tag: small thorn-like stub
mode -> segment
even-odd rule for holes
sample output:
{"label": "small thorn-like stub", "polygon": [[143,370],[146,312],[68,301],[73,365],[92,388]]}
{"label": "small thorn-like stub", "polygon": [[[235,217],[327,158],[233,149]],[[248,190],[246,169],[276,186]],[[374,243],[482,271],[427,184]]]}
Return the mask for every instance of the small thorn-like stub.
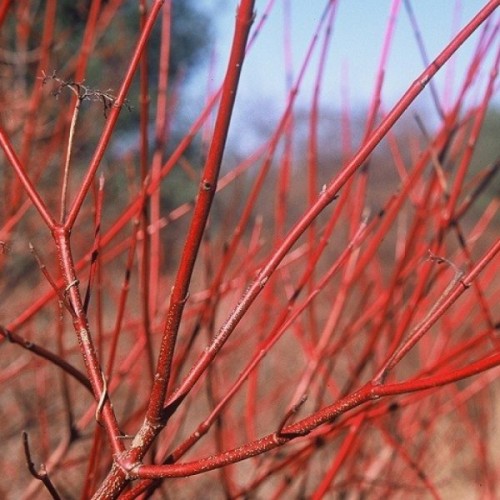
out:
{"label": "small thorn-like stub", "polygon": [[208,180],[204,179],[202,182],[202,189],[205,191],[211,191],[213,188],[213,184]]}
{"label": "small thorn-like stub", "polygon": [[430,80],[430,77],[427,75],[423,75],[418,81],[418,82],[423,90],[426,87]]}
{"label": "small thorn-like stub", "polygon": [[471,282],[465,281],[465,280],[460,278],[459,281],[459,283],[465,288],[463,289],[467,289],[471,287]]}
{"label": "small thorn-like stub", "polygon": [[[0,240],[0,254],[7,254],[9,251],[9,246],[6,241],[2,240]],[[34,249],[32,250],[30,246],[30,249],[33,253]],[[31,246],[31,243],[30,244]]]}

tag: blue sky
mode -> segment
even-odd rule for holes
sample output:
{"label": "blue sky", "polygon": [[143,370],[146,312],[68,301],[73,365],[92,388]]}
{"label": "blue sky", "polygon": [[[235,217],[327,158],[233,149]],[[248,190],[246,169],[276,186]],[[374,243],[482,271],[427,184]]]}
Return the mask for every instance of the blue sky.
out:
{"label": "blue sky", "polygon": [[[351,106],[362,106],[367,104],[372,93],[392,0],[339,0],[322,91],[322,104],[330,108],[339,108],[342,83],[347,84]],[[276,0],[275,5],[256,43],[246,60],[238,99],[245,109],[254,105],[276,107],[277,113],[283,108],[286,98],[286,83],[284,67],[284,6],[285,0]],[[433,59],[451,39],[453,35],[469,21],[486,2],[478,0],[412,0],[411,4],[419,24],[429,57]],[[424,68],[406,11],[401,3],[393,42],[391,48],[382,96],[385,110],[393,104]],[[309,43],[326,4],[326,0],[289,0],[291,25],[291,40],[293,67],[295,77],[301,65]],[[217,12],[214,25],[216,48],[216,80],[221,78],[226,62],[233,29],[234,15],[237,1],[210,0],[205,3],[210,12]],[[444,92],[443,82],[448,78],[454,96],[464,75],[464,70],[477,41],[477,36],[468,41],[453,59],[454,75],[453,79],[448,69],[441,70],[436,81],[440,90]],[[306,106],[310,101],[317,68],[317,57],[314,56],[299,95],[299,102]],[[257,21],[262,14],[269,0],[256,0]],[[491,67],[491,61],[481,72],[481,81],[485,82]],[[496,11],[494,21],[499,23],[500,13]],[[316,48],[315,55],[319,55],[320,43]],[[345,67],[349,74],[346,82]]]}

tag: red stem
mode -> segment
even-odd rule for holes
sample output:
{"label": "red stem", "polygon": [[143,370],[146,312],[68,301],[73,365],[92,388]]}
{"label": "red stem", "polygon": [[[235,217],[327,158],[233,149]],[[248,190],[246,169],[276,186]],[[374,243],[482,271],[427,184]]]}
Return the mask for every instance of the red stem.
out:
{"label": "red stem", "polygon": [[298,239],[316,218],[335,198],[340,190],[363,163],[403,113],[423,90],[428,82],[461,45],[495,9],[500,0],[491,0],[445,48],[434,61],[415,81],[378,127],[366,141],[354,157],[337,177],[333,179],[326,189],[322,191],[318,199],[290,231],[284,240],[260,271],[256,279],[248,288],[209,346],[202,354],[181,385],[169,398],[170,404],[175,405],[179,404],[181,399],[186,395],[218,353],[221,348],[262,290],[274,271]]}
{"label": "red stem", "polygon": [[215,126],[214,134],[203,172],[199,192],[174,285],[171,294],[162,340],[155,378],[147,414],[148,421],[155,422],[159,420],[162,412],[169,380],[177,335],[185,303],[187,299],[190,281],[215,192],[223,154],[245,52],[246,44],[250,27],[253,20],[253,0],[248,0],[241,3],[238,10],[235,33],[227,70],[222,92],[221,101]]}
{"label": "red stem", "polygon": [[129,471],[142,458],[163,426],[163,406],[170,375],[177,333],[188,292],[191,276],[214,196],[237,89],[245,52],[248,35],[253,19],[254,0],[242,0],[238,9],[235,32],[213,137],[203,173],[197,200],[178,271],[171,295],[153,386],[150,397],[145,421],[130,449],[125,456],[118,456],[114,467],[94,497],[98,498],[120,493],[127,481]]}
{"label": "red stem", "polygon": [[281,437],[273,433],[258,440],[218,455],[213,455],[206,458],[186,463],[167,465],[142,465],[137,467],[135,474],[142,479],[147,479],[188,476],[198,474],[234,463],[260,454],[283,445],[292,439],[309,434],[312,430],[325,423],[330,422],[350,410],[366,403],[385,397],[430,389],[455,382],[488,370],[500,365],[500,352],[482,359],[461,369],[449,371],[444,374],[419,380],[413,380],[400,383],[376,386],[369,384],[333,404],[302,420],[281,430]]}
{"label": "red stem", "polygon": [[55,226],[56,222],[49,212],[49,211],[37,190],[26,173],[25,167],[21,163],[15,152],[9,139],[6,133],[0,125],[0,143],[6,156],[29,197],[35,207],[48,227],[51,231]]}

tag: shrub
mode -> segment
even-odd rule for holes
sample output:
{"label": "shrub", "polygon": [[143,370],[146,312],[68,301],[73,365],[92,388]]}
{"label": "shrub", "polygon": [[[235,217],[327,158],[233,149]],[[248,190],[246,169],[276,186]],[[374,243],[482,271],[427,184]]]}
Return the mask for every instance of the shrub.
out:
{"label": "shrub", "polygon": [[[493,432],[498,410],[498,319],[493,305],[498,302],[498,198],[483,195],[499,167],[498,158],[471,171],[472,155],[496,86],[498,58],[482,93],[472,105],[466,96],[479,90],[474,78],[495,46],[494,12],[499,1],[489,1],[451,41],[386,114],[379,107],[385,57],[381,57],[380,72],[358,150],[350,152],[350,109],[343,109],[344,160],[322,185],[318,148],[319,92],[337,3],[329,3],[310,48],[317,42],[321,53],[316,92],[309,111],[307,147],[299,170],[292,169],[295,100],[302,73],[290,90],[288,103],[277,126],[257,151],[220,169],[254,15],[254,1],[241,0],[225,78],[174,150],[166,157],[166,131],[180,93],[167,78],[170,2],[156,1],[143,14],[139,36],[116,93],[84,80],[88,64],[113,55],[114,46],[98,44],[103,34],[119,18],[121,1],[92,2],[79,52],[56,73],[50,71],[52,53],[72,35],[57,25],[56,1],[45,2],[42,37],[31,46],[40,19],[28,2],[0,7],[0,22],[13,15],[17,60],[4,68],[0,140],[4,153],[1,252],[2,271],[1,374],[4,453],[1,460],[7,478],[19,477],[2,492],[33,498],[44,487],[54,497],[132,498],[151,495],[160,487],[174,497],[309,497],[424,493],[437,498],[460,490],[495,497],[498,466]],[[431,79],[475,30],[482,30],[458,97],[444,108]],[[135,74],[140,78],[138,148],[107,154]],[[426,88],[433,90],[438,125],[428,131],[419,118],[420,136],[407,139],[392,128]],[[157,17],[163,17],[157,86],[149,81],[144,48]],[[199,137],[207,149],[201,170],[184,156],[192,141]],[[178,181],[176,205],[162,204],[160,189]],[[384,166],[371,155],[384,139],[388,148]],[[149,110],[149,85],[158,89],[155,117]],[[375,214],[366,209],[375,195],[380,208]],[[373,186],[373,171],[389,169]],[[258,29],[266,21],[266,12],[254,21]],[[391,20],[385,42],[391,47]]]}

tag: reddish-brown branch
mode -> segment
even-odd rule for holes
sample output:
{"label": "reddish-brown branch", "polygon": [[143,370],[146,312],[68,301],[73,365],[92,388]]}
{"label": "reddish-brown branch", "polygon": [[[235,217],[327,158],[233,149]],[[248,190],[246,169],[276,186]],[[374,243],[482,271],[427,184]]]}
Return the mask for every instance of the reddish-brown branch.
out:
{"label": "reddish-brown branch", "polygon": [[[145,422],[136,437],[126,459],[118,457],[118,466],[114,468],[97,493],[96,498],[121,490],[128,479],[124,472],[134,466],[137,460],[145,454],[153,439],[162,427],[163,406],[170,375],[177,333],[187,296],[192,273],[216,188],[223,154],[245,53],[249,30],[253,20],[253,0],[243,0],[238,9],[235,32],[225,80],[222,91],[221,101],[215,127],[214,134],[203,172],[197,199],[175,282],[171,294],[154,381]],[[119,479],[115,478],[118,473]]]}
{"label": "reddish-brown branch", "polygon": [[59,367],[71,376],[90,391],[92,390],[89,380],[84,374],[59,356],[39,345],[22,337],[16,333],[0,326],[0,335],[10,342],[15,343],[37,355],[45,359],[54,365]]}
{"label": "reddish-brown branch", "polygon": [[33,462],[32,462],[28,439],[28,434],[25,432],[23,432],[23,443],[24,449],[29,471],[34,478],[42,482],[49,493],[54,500],[58,500],[61,498],[51,481],[44,467],[41,467],[40,471],[36,470]]}
{"label": "reddish-brown branch", "polygon": [[99,362],[90,330],[86,313],[85,313],[79,288],[79,282],[75,273],[69,238],[69,232],[60,226],[56,226],[53,235],[57,250],[60,269],[66,286],[65,290],[70,304],[74,313],[72,318],[74,327],[94,396],[96,401],[102,401],[102,414],[110,443],[115,453],[122,452],[125,448],[119,437],[121,435],[111,403],[104,390],[105,386],[104,376]]}

